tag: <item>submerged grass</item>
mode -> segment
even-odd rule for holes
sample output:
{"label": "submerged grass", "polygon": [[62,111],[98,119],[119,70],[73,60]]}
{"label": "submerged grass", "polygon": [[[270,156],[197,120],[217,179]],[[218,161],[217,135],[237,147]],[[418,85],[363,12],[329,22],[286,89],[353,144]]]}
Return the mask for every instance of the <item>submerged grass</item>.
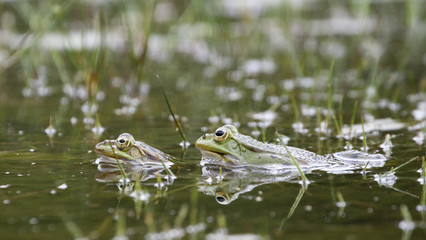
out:
{"label": "submerged grass", "polygon": [[[403,240],[408,240],[411,238],[412,232],[414,228],[415,227],[411,226],[416,224],[414,223],[411,215],[407,206],[408,205],[402,204],[401,203],[400,210],[401,214],[403,218],[403,222],[405,222],[402,224],[404,227],[402,228],[403,234],[401,238]],[[400,222],[400,227],[401,225],[401,223]]]}
{"label": "submerged grass", "polygon": [[292,205],[290,209],[288,214],[287,215],[281,222],[279,230],[280,229],[281,231],[284,227],[287,221],[293,216],[294,212],[298,206],[306,190],[306,187],[302,185],[297,196],[296,196],[295,200]]}

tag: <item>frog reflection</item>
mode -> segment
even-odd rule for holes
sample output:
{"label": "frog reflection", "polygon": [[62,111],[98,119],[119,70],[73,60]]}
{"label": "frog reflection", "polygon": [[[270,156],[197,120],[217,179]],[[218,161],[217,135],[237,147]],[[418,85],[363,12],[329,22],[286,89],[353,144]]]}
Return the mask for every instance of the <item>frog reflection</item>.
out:
{"label": "frog reflection", "polygon": [[[98,171],[95,176],[96,181],[100,182],[116,184],[119,190],[125,194],[130,195],[134,190],[134,181],[144,182],[144,185],[149,186],[153,186],[159,189],[163,188],[164,192],[168,189],[162,187],[173,184],[175,177],[167,174],[166,170],[163,166],[159,165],[129,164],[121,164],[122,167],[128,179],[124,179],[121,171],[119,167],[116,163],[110,161],[110,159],[106,159],[101,157],[94,162],[98,165]],[[152,179],[156,179],[156,181],[152,181]]]}
{"label": "frog reflection", "polygon": [[291,182],[299,179],[299,173],[292,170],[286,170],[278,174],[265,174],[264,172],[248,171],[239,171],[231,170],[214,166],[204,166],[202,169],[202,176],[200,181],[198,184],[198,191],[202,192],[207,195],[214,196],[216,201],[220,204],[227,205],[239,198],[240,194],[251,192],[256,187],[261,185],[279,182]]}

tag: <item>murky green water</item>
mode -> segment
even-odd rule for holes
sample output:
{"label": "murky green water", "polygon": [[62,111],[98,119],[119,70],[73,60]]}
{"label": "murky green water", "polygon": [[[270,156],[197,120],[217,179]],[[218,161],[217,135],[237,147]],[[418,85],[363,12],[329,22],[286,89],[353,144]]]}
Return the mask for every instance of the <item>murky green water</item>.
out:
{"label": "murky green water", "polygon": [[[310,1],[296,2],[266,1],[259,5],[252,1],[195,1],[143,3],[136,1],[110,1],[106,3],[66,1],[62,3],[46,1],[0,2],[0,235],[5,239],[226,239],[351,239],[424,239],[426,235],[426,188],[419,170],[426,152],[424,137],[426,133],[425,14],[421,7],[425,0],[403,2],[395,1]],[[356,125],[363,119],[370,154],[377,151],[389,157],[383,167],[370,168],[364,177],[361,169],[345,173],[314,172],[307,174],[310,184],[304,189],[296,176],[273,175],[202,168],[199,164],[202,156],[193,143],[200,136],[224,124],[239,125],[240,132],[268,142],[274,141],[276,131],[289,137],[288,145],[306,149],[322,155],[343,150],[348,141],[356,150],[363,147],[361,125],[352,128],[360,133],[352,138],[347,134],[340,138],[338,130],[343,123],[348,130],[353,118]],[[130,177],[144,179],[126,184],[120,183],[120,171],[104,174],[98,171],[94,146],[104,139],[115,139],[122,132],[129,132],[136,138],[178,158],[180,162],[171,168],[177,178],[171,181],[163,170],[150,172],[126,170]],[[180,145],[181,139],[170,116],[158,79],[162,82],[172,107],[191,145],[185,150]],[[389,132],[393,146],[388,154],[380,146]],[[55,131],[50,138],[45,132],[51,122]],[[417,157],[390,176],[389,171]],[[96,135],[96,118],[105,131]],[[377,125],[377,120],[384,117],[395,121]],[[328,80],[333,60],[332,77]]]}

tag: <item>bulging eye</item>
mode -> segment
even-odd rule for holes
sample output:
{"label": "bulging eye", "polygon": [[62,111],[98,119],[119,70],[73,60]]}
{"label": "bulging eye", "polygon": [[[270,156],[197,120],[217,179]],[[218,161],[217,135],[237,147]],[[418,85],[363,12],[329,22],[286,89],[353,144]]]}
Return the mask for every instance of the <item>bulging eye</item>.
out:
{"label": "bulging eye", "polygon": [[232,197],[227,194],[222,192],[216,192],[215,194],[215,198],[218,203],[224,205],[226,205],[230,203],[231,198]]}
{"label": "bulging eye", "polygon": [[224,135],[226,133],[222,130],[217,130],[215,134],[216,134],[217,137],[220,137]]}
{"label": "bulging eye", "polygon": [[126,151],[133,146],[134,142],[134,140],[132,136],[129,134],[126,133],[122,134],[117,138],[116,143],[117,148],[122,151]]}
{"label": "bulging eye", "polygon": [[218,129],[217,129],[214,135],[214,140],[218,142],[224,141],[225,140],[228,138],[229,134],[227,130],[227,129],[220,128]]}

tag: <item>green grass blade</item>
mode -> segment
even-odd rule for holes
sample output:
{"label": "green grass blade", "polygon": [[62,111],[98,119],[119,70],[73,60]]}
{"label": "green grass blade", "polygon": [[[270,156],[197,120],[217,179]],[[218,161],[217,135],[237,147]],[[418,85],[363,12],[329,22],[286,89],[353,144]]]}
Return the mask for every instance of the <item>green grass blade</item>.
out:
{"label": "green grass blade", "polygon": [[365,132],[364,127],[364,121],[362,116],[361,119],[362,130],[363,140],[363,144],[364,150],[366,153],[368,149],[367,148],[367,144]]}
{"label": "green grass blade", "polygon": [[166,94],[163,85],[157,74],[157,78],[160,84],[161,89],[168,108],[171,114],[175,124],[181,137],[184,142],[184,145],[188,142],[180,124],[177,118],[176,118]]}
{"label": "green grass blade", "polygon": [[301,169],[299,165],[292,155],[290,151],[288,150],[287,146],[282,139],[282,135],[277,132],[276,131],[276,135],[281,143],[285,148],[293,162],[299,172],[304,183],[309,183],[309,181]]}
{"label": "green grass blade", "polygon": [[398,170],[404,166],[408,164],[413,161],[417,160],[419,157],[417,156],[413,158],[404,163],[403,163],[397,167],[390,170],[389,172],[392,173],[396,172]]}
{"label": "green grass blade", "polygon": [[124,169],[121,164],[111,143],[109,142],[111,149],[114,154],[114,156],[116,160],[122,175],[125,180],[128,179],[127,175],[124,170]]}
{"label": "green grass blade", "polygon": [[356,101],[354,105],[354,109],[353,109],[351,121],[350,126],[349,134],[349,138],[352,138],[352,131],[355,120],[356,113],[357,109],[358,101]]}

